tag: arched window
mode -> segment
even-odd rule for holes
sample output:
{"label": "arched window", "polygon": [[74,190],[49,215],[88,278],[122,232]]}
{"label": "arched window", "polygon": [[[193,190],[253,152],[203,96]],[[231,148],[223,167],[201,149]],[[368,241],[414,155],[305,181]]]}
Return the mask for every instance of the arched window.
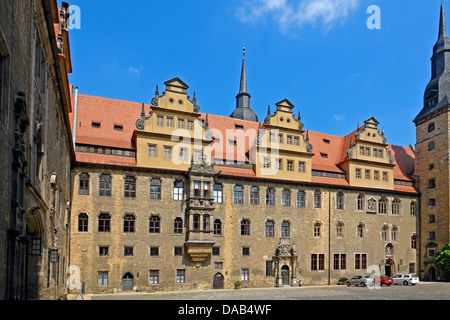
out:
{"label": "arched window", "polygon": [[287,221],[283,221],[281,227],[281,236],[284,237],[290,237],[290,223]]}
{"label": "arched window", "polygon": [[282,206],[290,206],[290,196],[291,194],[290,190],[285,189],[285,190],[282,191]]}
{"label": "arched window", "polygon": [[381,232],[382,237],[382,241],[388,241],[388,226],[384,225]]}
{"label": "arched window", "polygon": [[243,219],[241,222],[241,235],[250,235],[250,221],[247,219]]}
{"label": "arched window", "polygon": [[364,238],[364,224],[360,223],[359,223],[357,227],[357,238]]}
{"label": "arched window", "polygon": [[268,237],[273,237],[274,235],[274,222],[271,220],[267,220],[265,226],[265,236]]}
{"label": "arched window", "polygon": [[301,190],[297,192],[297,207],[302,208],[306,207],[305,206],[305,192]]}
{"label": "arched window", "polygon": [[99,195],[102,196],[111,196],[111,176],[107,174],[101,174],[99,180]]}
{"label": "arched window", "polygon": [[161,220],[159,216],[153,215],[149,218],[149,233],[160,233],[160,224]]}
{"label": "arched window", "polygon": [[417,235],[415,234],[413,234],[411,238],[411,249],[417,249]]}
{"label": "arched window", "polygon": [[391,230],[391,241],[397,241],[398,237],[398,228],[397,226],[393,226],[393,228]]}
{"label": "arched window", "polygon": [[339,221],[336,225],[336,237],[339,238],[343,238],[344,236],[344,223],[341,221]]}
{"label": "arched window", "polygon": [[364,204],[365,200],[364,195],[360,194],[359,196],[358,194],[357,205],[357,210],[363,211],[364,209]]}
{"label": "arched window", "polygon": [[254,186],[250,188],[250,204],[253,205],[259,205],[259,188],[255,186]]}
{"label": "arched window", "polygon": [[159,179],[152,179],[150,183],[150,199],[155,200],[161,200],[161,180]]}
{"label": "arched window", "polygon": [[386,214],[387,212],[387,199],[385,198],[381,198],[378,203],[378,213],[381,214]]}
{"label": "arched window", "polygon": [[86,173],[81,173],[79,176],[79,195],[89,195],[89,175]]}
{"label": "arched window", "polygon": [[111,221],[111,217],[110,215],[106,213],[103,213],[99,215],[98,220],[98,232],[110,232]]}
{"label": "arched window", "polygon": [[392,214],[395,215],[399,215],[400,213],[400,200],[396,199],[394,201],[393,199],[392,206]]}
{"label": "arched window", "polygon": [[182,218],[178,217],[174,219],[174,231],[172,231],[176,234],[182,234]]}
{"label": "arched window", "polygon": [[87,232],[88,230],[88,215],[85,213],[80,213],[78,216],[78,231],[81,232]]}
{"label": "arched window", "polygon": [[410,215],[416,215],[416,202],[414,201],[413,200],[410,204]]}
{"label": "arched window", "polygon": [[220,184],[214,184],[214,202],[218,203],[222,203],[223,199],[223,186]]}
{"label": "arched window", "polygon": [[321,228],[322,224],[319,222],[315,222],[314,227],[314,237],[320,237],[321,235]]}
{"label": "arched window", "polygon": [[174,200],[183,200],[184,196],[183,197],[184,191],[184,185],[182,181],[175,181],[174,184],[173,194],[174,196]]}
{"label": "arched window", "polygon": [[213,233],[215,235],[221,235],[221,221],[218,219],[217,218],[214,222],[214,226]]}
{"label": "arched window", "polygon": [[269,205],[274,206],[275,204],[275,190],[272,188],[268,188],[266,191],[266,205]]}
{"label": "arched window", "polygon": [[132,214],[126,214],[123,219],[124,220],[123,229],[124,227],[123,232],[134,232],[135,230],[135,216]]}
{"label": "arched window", "polygon": [[134,198],[136,197],[136,181],[135,177],[129,176],[125,178],[124,183],[124,195],[125,197]]}
{"label": "arched window", "polygon": [[234,187],[234,203],[237,204],[242,204],[243,202],[243,187],[238,185]]}
{"label": "arched window", "polygon": [[318,190],[317,189],[314,193],[314,208],[321,208],[321,192]]}
{"label": "arched window", "polygon": [[344,194],[342,192],[338,192],[336,195],[336,209],[339,210],[343,210],[344,208]]}

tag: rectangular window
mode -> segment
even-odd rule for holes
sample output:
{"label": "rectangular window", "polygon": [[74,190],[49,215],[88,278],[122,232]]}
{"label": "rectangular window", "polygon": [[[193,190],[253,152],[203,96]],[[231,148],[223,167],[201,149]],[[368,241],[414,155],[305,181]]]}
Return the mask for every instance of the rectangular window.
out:
{"label": "rectangular window", "polygon": [[150,247],[150,256],[159,256],[159,247]]}
{"label": "rectangular window", "polygon": [[109,256],[109,247],[107,246],[99,246],[99,256]]}
{"label": "rectangular window", "polygon": [[121,125],[114,125],[114,130],[119,131],[123,131],[123,126]]}
{"label": "rectangular window", "polygon": [[299,167],[299,172],[305,172],[305,162],[299,162],[299,166],[298,169]]}
{"label": "rectangular window", "polygon": [[384,172],[382,173],[383,177],[383,181],[389,181],[388,173],[386,172]]}
{"label": "rectangular window", "polygon": [[363,270],[367,269],[367,254],[355,254],[355,269],[363,269]]}
{"label": "rectangular window", "polygon": [[98,273],[98,285],[100,286],[104,286],[108,285],[108,272],[101,271],[99,272]]}
{"label": "rectangular window", "polygon": [[365,171],[365,179],[370,179],[371,173],[370,175],[370,171],[371,170],[367,169]]}
{"label": "rectangular window", "polygon": [[193,130],[193,121],[187,121],[187,129],[189,130]]}
{"label": "rectangular window", "polygon": [[91,127],[94,128],[101,128],[101,123],[97,122],[92,122]]}
{"label": "rectangular window", "polygon": [[185,283],[185,270],[183,269],[177,269],[176,272],[176,282],[179,283]]}
{"label": "rectangular window", "polygon": [[179,160],[185,161],[187,160],[188,152],[187,148],[180,147],[179,152]]}
{"label": "rectangular window", "polygon": [[430,198],[429,200],[428,198],[428,206],[431,207],[435,207],[436,205],[436,200],[434,198]]}
{"label": "rectangular window", "polygon": [[357,178],[361,178],[361,169],[360,168],[356,168],[355,171],[355,177]]}
{"label": "rectangular window", "polygon": [[379,176],[379,171],[378,170],[374,170],[374,180],[375,180],[379,181],[380,177]]}
{"label": "rectangular window", "polygon": [[164,124],[164,117],[162,116],[157,116],[157,125],[159,126],[163,126]]}
{"label": "rectangular window", "polygon": [[150,270],[150,284],[158,284],[159,282],[159,270]]}
{"label": "rectangular window", "polygon": [[124,256],[133,256],[133,247],[131,246],[125,246],[124,249]]}
{"label": "rectangular window", "polygon": [[173,118],[171,117],[167,117],[167,127],[173,127]]}
{"label": "rectangular window", "polygon": [[165,146],[164,149],[164,158],[167,159],[171,159],[172,157],[172,147]]}
{"label": "rectangular window", "polygon": [[297,145],[298,147],[299,143],[299,138],[298,137],[294,137],[294,145]]}
{"label": "rectangular window", "polygon": [[244,281],[249,281],[249,270],[248,268],[244,268],[242,269],[241,270],[241,280]]}
{"label": "rectangular window", "polygon": [[151,157],[156,157],[156,145],[150,145],[149,143],[148,148],[148,155]]}
{"label": "rectangular window", "polygon": [[174,249],[174,256],[182,256],[183,254],[183,247],[179,246],[175,246]]}
{"label": "rectangular window", "polygon": [[178,119],[178,128],[183,129],[184,129],[184,121],[185,123],[184,119]]}
{"label": "rectangular window", "polygon": [[291,160],[287,160],[287,170],[289,171],[293,171],[294,169],[294,161]]}
{"label": "rectangular window", "polygon": [[273,276],[273,261],[266,261],[266,276]]}

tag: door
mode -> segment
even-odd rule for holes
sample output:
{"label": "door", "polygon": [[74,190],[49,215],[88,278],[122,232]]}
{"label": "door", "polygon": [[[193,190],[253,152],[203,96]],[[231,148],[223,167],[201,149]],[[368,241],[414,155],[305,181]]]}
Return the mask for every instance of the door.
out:
{"label": "door", "polygon": [[283,285],[289,285],[289,267],[286,265],[284,265],[281,269],[282,286]]}
{"label": "door", "polygon": [[133,275],[129,273],[127,273],[123,276],[122,281],[122,291],[132,291],[133,289]]}
{"label": "door", "polygon": [[213,289],[223,289],[224,287],[224,278],[222,274],[220,273],[218,273],[214,276],[213,281]]}

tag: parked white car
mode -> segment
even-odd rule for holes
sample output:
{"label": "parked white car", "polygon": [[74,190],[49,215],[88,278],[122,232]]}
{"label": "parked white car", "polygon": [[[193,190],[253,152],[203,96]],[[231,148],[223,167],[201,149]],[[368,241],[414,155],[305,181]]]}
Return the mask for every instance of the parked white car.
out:
{"label": "parked white car", "polygon": [[415,274],[397,274],[392,277],[393,280],[395,285],[401,284],[406,285],[410,285],[408,284],[414,285],[419,283],[419,279],[417,275]]}

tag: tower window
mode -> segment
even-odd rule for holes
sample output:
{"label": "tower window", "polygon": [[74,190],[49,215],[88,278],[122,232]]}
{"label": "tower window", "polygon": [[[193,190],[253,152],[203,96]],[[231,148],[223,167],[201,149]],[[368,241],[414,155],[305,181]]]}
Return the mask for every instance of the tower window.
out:
{"label": "tower window", "polygon": [[428,125],[428,132],[431,132],[435,130],[435,123],[433,122],[429,124]]}

